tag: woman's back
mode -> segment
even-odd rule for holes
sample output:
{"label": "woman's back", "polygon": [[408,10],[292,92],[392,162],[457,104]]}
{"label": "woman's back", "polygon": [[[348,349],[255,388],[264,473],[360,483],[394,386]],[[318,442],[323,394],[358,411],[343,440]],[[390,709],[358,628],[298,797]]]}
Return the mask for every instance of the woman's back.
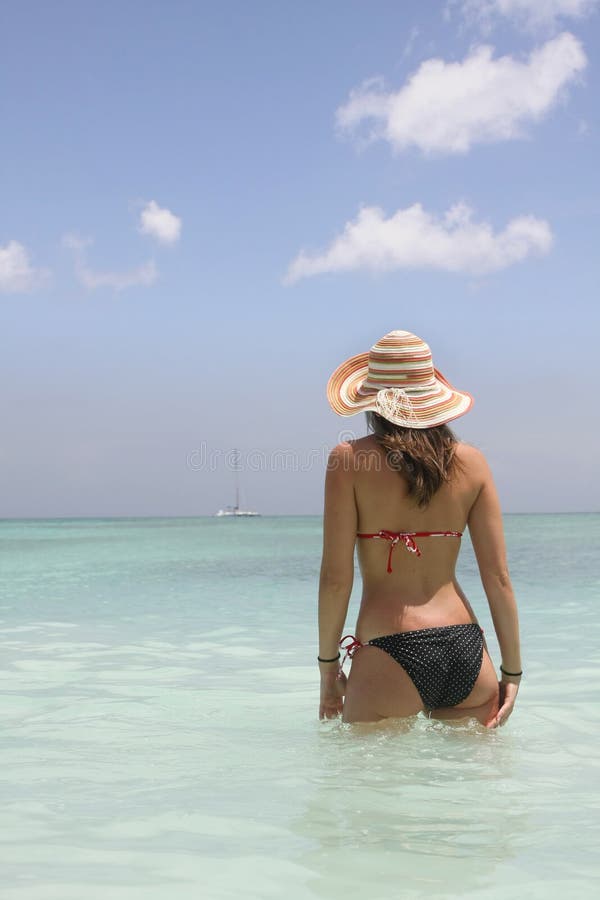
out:
{"label": "woman's back", "polygon": [[[421,508],[409,492],[408,480],[389,464],[385,451],[372,435],[352,442],[351,454],[354,476],[354,489],[357,512],[358,534],[429,532],[451,532],[447,535],[416,536],[406,543],[402,538],[392,547],[392,538],[357,539],[357,550],[363,583],[361,611],[358,626],[369,637],[401,624],[403,628],[425,627],[430,622],[472,620],[470,609],[455,579],[455,567],[462,539],[453,533],[464,533],[470,512],[477,498],[481,485],[481,453],[465,444],[457,444],[455,453],[458,463],[450,480],[439,488],[425,507]],[[420,555],[413,551],[416,544]]]}

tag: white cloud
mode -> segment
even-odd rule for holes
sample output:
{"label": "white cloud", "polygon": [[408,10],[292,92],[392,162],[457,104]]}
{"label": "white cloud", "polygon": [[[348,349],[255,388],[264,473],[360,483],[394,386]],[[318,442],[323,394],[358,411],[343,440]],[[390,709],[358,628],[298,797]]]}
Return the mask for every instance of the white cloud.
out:
{"label": "white cloud", "polygon": [[585,68],[587,61],[581,43],[566,31],[533,51],[525,63],[508,56],[493,58],[493,47],[485,45],[475,47],[462,62],[447,62],[436,58],[425,60],[399,91],[386,91],[380,79],[371,79],[350,93],[349,100],[336,111],[337,124],[342,131],[350,132],[367,120],[373,125],[367,140],[385,139],[398,152],[415,145],[426,154],[465,153],[475,144],[523,137],[525,124],[540,120],[562,96],[566,87]]}
{"label": "white cloud", "polygon": [[101,287],[109,287],[119,291],[130,287],[151,285],[157,280],[158,272],[155,262],[151,260],[132,270],[123,272],[95,272],[84,264],[77,264],[76,269],[77,275],[84,286],[89,289],[95,289]]}
{"label": "white cloud", "polygon": [[303,278],[327,272],[348,271],[363,269],[380,272],[402,269],[426,268],[480,275],[499,270],[521,261],[533,253],[544,254],[550,250],[553,238],[547,222],[530,215],[514,217],[502,231],[495,233],[488,222],[473,222],[473,210],[464,203],[456,203],[441,217],[428,213],[418,202],[387,217],[379,207],[363,207],[356,219],[347,223],[342,234],[335,239],[326,251],[312,255],[302,251],[291,264],[284,280],[289,285]]}
{"label": "white cloud", "polygon": [[83,237],[75,233],[64,234],[62,241],[63,246],[73,251],[75,255],[75,271],[78,279],[87,289],[91,290],[102,287],[112,288],[116,291],[120,291],[130,287],[151,285],[158,279],[158,270],[153,260],[148,261],[134,269],[122,272],[114,272],[110,271],[100,272],[92,270],[87,264],[85,256],[85,249],[93,243],[93,238]]}
{"label": "white cloud", "polygon": [[176,243],[180,236],[182,223],[180,218],[167,209],[159,207],[155,201],[149,201],[141,212],[140,217],[139,232],[149,235],[166,244]]}
{"label": "white cloud", "polygon": [[532,30],[557,28],[560,20],[568,18],[581,19],[595,11],[600,0],[449,0],[446,10],[457,7],[468,24],[478,25],[485,31],[489,31],[496,20],[504,18],[510,20],[513,24]]}
{"label": "white cloud", "polygon": [[0,246],[0,293],[19,293],[28,292],[40,287],[47,283],[50,277],[50,271],[46,269],[35,269],[31,264],[27,250],[22,244],[15,240],[11,240],[4,246]]}

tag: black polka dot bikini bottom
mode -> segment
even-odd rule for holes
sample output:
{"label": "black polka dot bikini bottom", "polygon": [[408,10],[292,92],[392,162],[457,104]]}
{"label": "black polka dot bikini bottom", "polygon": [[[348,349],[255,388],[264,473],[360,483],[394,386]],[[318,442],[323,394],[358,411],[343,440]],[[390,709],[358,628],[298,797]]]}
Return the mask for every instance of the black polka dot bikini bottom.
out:
{"label": "black polka dot bikini bottom", "polygon": [[[476,622],[428,628],[375,637],[363,644],[352,635],[344,636],[339,646],[346,650],[346,657],[353,655],[359,647],[368,645],[378,647],[386,652],[405,669],[415,685],[427,709],[432,709],[455,706],[464,700],[471,692],[481,669],[483,654],[483,630]],[[343,644],[348,638],[352,639],[350,644]]]}

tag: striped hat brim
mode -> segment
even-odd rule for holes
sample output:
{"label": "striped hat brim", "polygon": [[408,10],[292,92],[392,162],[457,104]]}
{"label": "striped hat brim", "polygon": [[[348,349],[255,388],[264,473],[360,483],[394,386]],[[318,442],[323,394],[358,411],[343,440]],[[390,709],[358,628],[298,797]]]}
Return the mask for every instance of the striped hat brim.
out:
{"label": "striped hat brim", "polygon": [[434,368],[434,384],[420,389],[415,387],[405,391],[393,386],[382,388],[365,386],[369,371],[369,353],[362,353],[348,359],[335,370],[328,381],[327,396],[330,406],[339,415],[348,417],[358,413],[372,411],[401,426],[423,429],[446,423],[463,415],[471,409],[474,399],[469,393],[455,389],[441,373]]}

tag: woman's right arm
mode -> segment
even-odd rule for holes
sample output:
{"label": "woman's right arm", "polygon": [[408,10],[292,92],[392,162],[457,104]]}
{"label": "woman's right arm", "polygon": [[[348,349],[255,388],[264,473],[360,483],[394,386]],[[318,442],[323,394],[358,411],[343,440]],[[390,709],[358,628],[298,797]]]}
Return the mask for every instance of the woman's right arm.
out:
{"label": "woman's right arm", "polygon": [[[501,508],[491,471],[483,455],[476,451],[480,487],[479,492],[468,515],[468,526],[482,582],[488,602],[502,657],[502,668],[509,672],[521,672],[519,625],[517,607],[508,570]],[[507,676],[503,672],[501,682],[501,707],[498,714],[498,724],[503,724],[512,710],[520,681],[520,676]]]}

